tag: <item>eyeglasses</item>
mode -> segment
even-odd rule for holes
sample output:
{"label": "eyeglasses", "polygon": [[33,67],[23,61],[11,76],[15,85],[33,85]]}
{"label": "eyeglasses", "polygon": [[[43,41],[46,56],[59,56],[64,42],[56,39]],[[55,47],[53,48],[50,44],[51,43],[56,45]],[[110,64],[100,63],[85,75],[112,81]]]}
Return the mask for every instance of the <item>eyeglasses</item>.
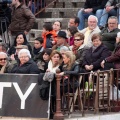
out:
{"label": "eyeglasses", "polygon": [[27,58],[29,56],[21,56],[18,58]]}
{"label": "eyeglasses", "polygon": [[7,60],[7,58],[0,58],[0,61],[5,60]]}
{"label": "eyeglasses", "polygon": [[79,41],[83,39],[81,39],[74,39],[74,41]]}

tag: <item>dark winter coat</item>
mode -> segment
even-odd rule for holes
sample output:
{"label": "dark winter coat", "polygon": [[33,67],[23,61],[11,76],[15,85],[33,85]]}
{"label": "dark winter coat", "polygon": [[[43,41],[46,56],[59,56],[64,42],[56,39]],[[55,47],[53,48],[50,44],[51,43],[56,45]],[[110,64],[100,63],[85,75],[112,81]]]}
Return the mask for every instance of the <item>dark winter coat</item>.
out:
{"label": "dark winter coat", "polygon": [[92,52],[92,46],[86,53],[85,58],[83,62],[83,67],[85,67],[85,65],[93,65],[93,71],[100,69],[101,69],[101,63],[106,57],[110,56],[111,53],[105,45],[102,44],[99,46]]}
{"label": "dark winter coat", "polygon": [[39,70],[35,62],[31,59],[29,61],[24,64],[20,66],[20,62],[14,65],[13,70],[12,68],[11,73],[15,73],[28,74],[39,74]]}
{"label": "dark winter coat", "polygon": [[105,28],[101,31],[102,39],[103,44],[105,44],[111,52],[112,51],[113,51],[115,47],[116,37],[118,32],[120,32],[120,29],[117,28],[109,32],[108,29],[109,28]]}
{"label": "dark winter coat", "polygon": [[[64,78],[63,76],[64,82],[64,88],[65,86],[64,90],[65,94],[67,91],[68,93],[68,84],[70,88],[69,90],[71,90],[69,92],[73,92],[73,88],[74,90],[79,86],[78,79],[79,67],[79,63],[78,65],[75,61],[75,63],[72,64],[74,65],[72,65],[70,70],[66,70],[66,65],[62,64],[64,65],[60,66],[61,72],[64,72]],[[63,82],[61,80],[61,86],[63,86]],[[69,82],[68,80],[69,77]],[[61,91],[62,93],[62,88]]]}
{"label": "dark winter coat", "polygon": [[116,69],[120,69],[120,43],[118,43],[117,46],[116,46],[114,51],[113,54],[105,59],[107,63],[108,62],[113,62]]}

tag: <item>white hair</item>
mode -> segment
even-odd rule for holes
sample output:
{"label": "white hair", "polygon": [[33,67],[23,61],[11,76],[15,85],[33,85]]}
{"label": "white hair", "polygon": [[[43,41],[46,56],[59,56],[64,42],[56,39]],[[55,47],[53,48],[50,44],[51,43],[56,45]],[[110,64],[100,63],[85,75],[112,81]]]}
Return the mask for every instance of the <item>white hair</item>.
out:
{"label": "white hair", "polygon": [[5,57],[7,58],[8,57],[6,53],[4,52],[0,52],[0,56],[3,55],[7,56]]}
{"label": "white hair", "polygon": [[60,51],[64,50],[65,51],[69,51],[69,48],[66,46],[62,46],[60,49]]}
{"label": "white hair", "polygon": [[18,54],[18,58],[20,58],[20,54],[22,53],[26,53],[30,59],[31,57],[31,55],[29,50],[27,49],[21,49]]}
{"label": "white hair", "polygon": [[91,17],[92,18],[95,18],[96,20],[96,22],[98,22],[98,18],[96,16],[92,15],[91,14],[88,18],[89,21]]}

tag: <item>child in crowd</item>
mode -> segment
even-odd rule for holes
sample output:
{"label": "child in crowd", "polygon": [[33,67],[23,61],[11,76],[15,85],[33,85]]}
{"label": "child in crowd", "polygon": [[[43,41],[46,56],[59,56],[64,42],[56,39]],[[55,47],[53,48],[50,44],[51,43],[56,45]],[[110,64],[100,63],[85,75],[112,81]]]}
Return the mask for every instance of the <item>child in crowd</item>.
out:
{"label": "child in crowd", "polygon": [[43,47],[46,48],[52,48],[53,45],[56,44],[56,38],[57,34],[56,33],[53,29],[52,24],[48,22],[46,22],[43,26],[42,39],[43,37]]}
{"label": "child in crowd", "polygon": [[36,61],[39,59],[40,59],[41,55],[41,54],[43,51],[44,50],[43,45],[43,38],[41,37],[39,37],[35,39],[34,43],[33,54],[34,56],[33,60]]}
{"label": "child in crowd", "polygon": [[67,30],[67,34],[69,38],[68,39],[68,43],[70,46],[74,44],[74,34],[78,32],[78,31],[77,27],[73,26],[69,27]]}
{"label": "child in crowd", "polygon": [[50,59],[50,57],[52,50],[48,48],[46,48],[46,50],[45,48],[41,54],[41,59],[39,59],[39,62],[38,60],[37,65],[40,71],[40,73],[45,73],[48,67],[48,63]]}

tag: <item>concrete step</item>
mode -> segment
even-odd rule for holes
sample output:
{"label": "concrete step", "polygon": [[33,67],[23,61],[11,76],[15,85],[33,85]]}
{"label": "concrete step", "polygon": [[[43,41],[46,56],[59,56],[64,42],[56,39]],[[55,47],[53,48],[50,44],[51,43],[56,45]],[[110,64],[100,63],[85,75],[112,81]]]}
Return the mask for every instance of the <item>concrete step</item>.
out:
{"label": "concrete step", "polygon": [[54,5],[54,3],[49,6],[49,8],[54,8],[52,7],[59,8],[70,8],[83,7],[84,3],[86,0],[58,0],[58,3],[57,1]]}
{"label": "concrete step", "polygon": [[30,41],[34,41],[34,39],[41,36],[42,30],[35,29],[31,29],[29,35],[30,33]]}
{"label": "concrete step", "polygon": [[60,21],[62,24],[62,29],[66,29],[68,26],[68,24],[69,18],[40,18],[36,19],[36,24],[33,29],[42,29],[43,28],[43,24],[46,22],[52,22],[53,23],[55,21]]}
{"label": "concrete step", "polygon": [[86,0],[58,0],[59,3],[62,3],[60,2],[64,3],[64,7],[67,8],[78,8],[76,7],[80,8],[78,7],[83,7],[84,3]]}
{"label": "concrete step", "polygon": [[52,14],[52,16],[50,17],[55,18],[69,18],[77,15],[77,12],[82,8],[53,8],[55,9],[51,8],[46,8],[45,12],[53,13]]}

